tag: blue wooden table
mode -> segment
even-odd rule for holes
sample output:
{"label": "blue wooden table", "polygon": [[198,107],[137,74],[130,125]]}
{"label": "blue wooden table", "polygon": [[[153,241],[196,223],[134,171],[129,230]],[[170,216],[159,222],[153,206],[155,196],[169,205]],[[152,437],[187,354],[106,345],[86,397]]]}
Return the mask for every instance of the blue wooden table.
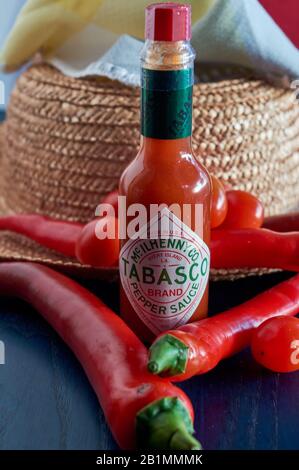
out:
{"label": "blue wooden table", "polygon": [[[0,338],[6,345],[6,364],[0,366],[0,449],[93,449],[108,450],[117,448],[107,427],[100,407],[82,369],[72,354],[55,333],[30,307],[15,299],[0,299]],[[248,350],[224,362],[208,374],[194,378],[181,385],[193,401],[196,413],[196,426],[199,438],[206,449],[299,449],[299,409],[298,405],[299,383],[299,374],[275,374],[267,372],[254,363]],[[211,288],[210,312],[215,313],[247,299],[290,275],[285,273],[233,282],[212,283]],[[113,308],[117,308],[117,286],[112,284],[89,282],[86,286],[96,293]]]}

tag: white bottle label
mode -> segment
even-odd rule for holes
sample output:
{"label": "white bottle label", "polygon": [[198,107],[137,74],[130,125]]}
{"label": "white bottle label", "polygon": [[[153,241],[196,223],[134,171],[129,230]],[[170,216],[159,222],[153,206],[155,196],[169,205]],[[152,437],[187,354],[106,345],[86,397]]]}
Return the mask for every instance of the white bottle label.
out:
{"label": "white bottle label", "polygon": [[165,207],[161,212],[151,219],[148,225],[141,229],[134,239],[129,239],[123,247],[120,253],[120,274],[122,285],[131,304],[139,317],[153,333],[158,334],[166,330],[175,328],[188,322],[198,306],[203,296],[208,282],[210,265],[210,254],[209,249],[202,239]]}

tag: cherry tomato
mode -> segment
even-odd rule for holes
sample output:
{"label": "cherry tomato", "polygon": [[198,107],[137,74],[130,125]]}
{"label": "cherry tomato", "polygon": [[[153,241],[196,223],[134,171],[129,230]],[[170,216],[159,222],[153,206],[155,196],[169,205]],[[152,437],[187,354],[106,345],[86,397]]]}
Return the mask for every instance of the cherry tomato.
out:
{"label": "cherry tomato", "polygon": [[116,189],[106,195],[103,199],[101,203],[109,204],[113,206],[115,212],[115,216],[118,217],[118,199],[119,193],[118,189]]}
{"label": "cherry tomato", "polygon": [[212,186],[212,190],[211,213],[211,228],[215,228],[221,225],[225,219],[227,212],[228,208],[226,195],[224,186],[219,179],[212,175],[211,174]]}
{"label": "cherry tomato", "polygon": [[299,319],[293,317],[279,316],[267,320],[258,327],[255,331],[252,338],[251,348],[253,356],[258,363],[271,370],[277,372],[289,372],[299,370]]}
{"label": "cherry tomato", "polygon": [[264,210],[262,204],[257,197],[245,191],[237,190],[230,190],[226,192],[228,207],[227,215],[221,227],[222,228],[236,229],[249,228],[259,228],[262,226],[264,219]]}
{"label": "cherry tomato", "polygon": [[119,254],[118,220],[117,218],[107,216],[102,218],[96,219],[86,225],[83,229],[78,239],[76,246],[76,255],[79,261],[83,264],[95,267],[111,267],[117,265]]}

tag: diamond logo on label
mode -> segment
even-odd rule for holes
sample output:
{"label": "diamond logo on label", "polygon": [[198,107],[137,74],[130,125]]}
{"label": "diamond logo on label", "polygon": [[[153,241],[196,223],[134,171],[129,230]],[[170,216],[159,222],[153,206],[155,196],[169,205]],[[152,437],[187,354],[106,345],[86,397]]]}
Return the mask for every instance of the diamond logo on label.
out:
{"label": "diamond logo on label", "polygon": [[129,239],[122,248],[120,255],[120,274],[122,285],[132,306],[140,318],[154,334],[158,334],[163,331],[177,327],[188,322],[198,306],[204,293],[208,281],[210,264],[210,253],[208,247],[201,238],[171,212],[166,207],[159,213],[153,217],[147,225],[142,228],[134,239]]}

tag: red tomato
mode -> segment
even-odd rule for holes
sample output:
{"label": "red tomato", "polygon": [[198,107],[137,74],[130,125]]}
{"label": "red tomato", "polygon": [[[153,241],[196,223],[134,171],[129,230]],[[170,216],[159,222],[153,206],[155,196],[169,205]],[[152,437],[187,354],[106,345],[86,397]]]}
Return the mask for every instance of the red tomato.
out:
{"label": "red tomato", "polygon": [[258,327],[255,331],[252,338],[251,348],[253,356],[258,363],[271,370],[277,372],[290,372],[299,370],[299,318],[279,316],[267,320]]}
{"label": "red tomato", "polygon": [[109,204],[113,206],[115,213],[116,218],[118,215],[118,199],[119,193],[118,189],[115,190],[107,194],[103,199],[101,203]]}
{"label": "red tomato", "polygon": [[219,179],[210,174],[212,182],[212,190],[211,213],[211,228],[215,228],[222,224],[226,217],[228,208],[226,195],[224,186]]}
{"label": "red tomato", "polygon": [[[102,218],[96,219],[86,225],[83,229],[76,245],[76,255],[79,261],[83,264],[95,267],[111,267],[117,265],[119,254],[118,220],[117,218],[107,216]],[[110,236],[104,236],[108,234]]]}
{"label": "red tomato", "polygon": [[226,192],[228,207],[227,215],[221,227],[222,228],[236,229],[249,228],[259,228],[262,226],[264,219],[264,210],[262,204],[257,197],[245,191],[237,190],[230,190]]}

